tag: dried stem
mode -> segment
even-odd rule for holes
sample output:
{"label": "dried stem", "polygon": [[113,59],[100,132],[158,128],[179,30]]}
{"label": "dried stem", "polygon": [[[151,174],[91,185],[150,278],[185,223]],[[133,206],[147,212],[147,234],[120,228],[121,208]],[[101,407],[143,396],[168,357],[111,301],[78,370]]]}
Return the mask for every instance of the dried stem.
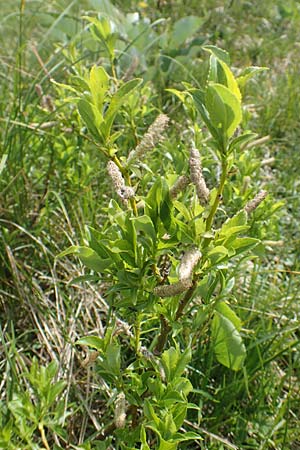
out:
{"label": "dried stem", "polygon": [[171,331],[171,327],[166,319],[163,315],[160,316],[161,324],[161,332],[158,338],[158,339],[157,343],[153,352],[154,355],[160,355],[163,350],[167,340],[169,332]]}
{"label": "dried stem", "polygon": [[176,314],[175,319],[177,320],[183,315],[183,311],[185,307],[191,299],[196,288],[197,285],[196,280],[196,278],[193,282],[192,286],[189,289],[185,294],[183,298],[180,300]]}

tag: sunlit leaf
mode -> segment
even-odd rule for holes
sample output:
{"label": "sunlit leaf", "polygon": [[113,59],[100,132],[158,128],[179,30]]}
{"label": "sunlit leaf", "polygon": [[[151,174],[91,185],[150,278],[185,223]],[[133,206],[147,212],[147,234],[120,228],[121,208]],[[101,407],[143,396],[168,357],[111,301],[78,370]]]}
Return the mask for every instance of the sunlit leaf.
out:
{"label": "sunlit leaf", "polygon": [[229,138],[232,136],[242,119],[242,112],[240,103],[236,96],[226,87],[220,84],[210,82],[207,88],[205,96],[205,105],[212,123],[215,128],[219,130]]}
{"label": "sunlit leaf", "polygon": [[109,77],[107,73],[103,67],[92,66],[90,73],[89,85],[93,101],[102,117],[103,102],[109,86]]}

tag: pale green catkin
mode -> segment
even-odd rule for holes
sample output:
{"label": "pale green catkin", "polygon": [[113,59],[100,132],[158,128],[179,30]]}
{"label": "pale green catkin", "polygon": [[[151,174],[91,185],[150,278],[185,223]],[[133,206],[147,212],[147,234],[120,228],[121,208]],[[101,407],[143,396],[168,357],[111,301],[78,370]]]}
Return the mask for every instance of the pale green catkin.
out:
{"label": "pale green catkin", "polygon": [[193,272],[193,270],[199,261],[201,257],[201,252],[197,249],[191,249],[186,252],[185,253],[182,258],[178,269],[179,277],[180,281],[187,280],[191,280]]}
{"label": "pale green catkin", "polygon": [[148,152],[154,148],[156,144],[160,142],[163,138],[163,132],[168,124],[169,120],[168,116],[164,114],[160,114],[155,120],[143,137],[141,141],[134,150],[131,151],[128,156],[127,163],[128,164],[135,160],[139,161],[143,159]]}
{"label": "pale green catkin", "polygon": [[121,172],[117,165],[112,161],[109,161],[107,165],[107,169],[112,181],[115,190],[117,194],[122,200],[126,200],[134,196],[134,192],[133,188],[125,186],[125,182],[124,180]]}
{"label": "pale green catkin", "polygon": [[207,187],[203,176],[202,169],[200,154],[197,149],[193,147],[191,150],[189,162],[190,166],[190,171],[191,179],[194,184],[196,188],[196,192],[201,205],[205,205],[207,203],[209,196],[209,191]]}
{"label": "pale green catkin", "polygon": [[171,199],[176,199],[179,193],[183,191],[189,185],[190,181],[190,179],[185,175],[183,175],[179,177],[174,184],[170,189],[170,195]]}
{"label": "pale green catkin", "polygon": [[115,408],[114,419],[116,428],[121,429],[119,428],[124,428],[126,420],[126,411],[125,406],[126,408],[125,401],[125,396],[123,392],[122,392],[118,394],[118,395],[115,402]]}
{"label": "pale green catkin", "polygon": [[150,361],[155,361],[155,357],[153,353],[148,350],[145,346],[141,346],[140,348],[140,352],[142,356],[146,359]]}
{"label": "pale green catkin", "polygon": [[250,201],[248,202],[244,208],[245,211],[248,215],[252,213],[266,197],[268,193],[264,190],[262,190]]}
{"label": "pale green catkin", "polygon": [[51,96],[47,94],[48,95],[43,95],[41,99],[41,104],[42,108],[43,108],[50,112],[54,112],[55,110],[55,106],[53,100]]}
{"label": "pale green catkin", "polygon": [[186,252],[183,256],[179,265],[179,270],[178,268],[179,276],[179,281],[175,283],[168,285],[162,285],[154,287],[154,294],[162,298],[175,296],[180,294],[188,290],[192,285],[192,280],[193,270],[199,261],[201,257],[201,252],[197,249],[191,249]]}
{"label": "pale green catkin", "polygon": [[190,279],[185,279],[169,285],[164,285],[156,286],[154,289],[154,294],[162,298],[170,297],[181,294],[182,293],[189,289],[192,285],[192,280]]}

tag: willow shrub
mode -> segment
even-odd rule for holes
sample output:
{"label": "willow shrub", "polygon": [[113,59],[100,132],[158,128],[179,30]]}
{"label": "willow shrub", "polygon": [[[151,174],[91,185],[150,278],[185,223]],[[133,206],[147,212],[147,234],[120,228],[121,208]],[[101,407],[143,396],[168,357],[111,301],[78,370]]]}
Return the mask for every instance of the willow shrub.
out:
{"label": "willow shrub", "polygon": [[[110,408],[114,418],[103,431],[101,438],[107,445],[111,442],[123,449],[176,449],[181,442],[202,439],[197,433],[185,431],[185,419],[189,409],[197,409],[196,405],[188,403],[188,395],[194,389],[189,379],[188,367],[202,333],[208,333],[211,348],[218,362],[234,371],[241,370],[247,354],[242,335],[242,322],[230,304],[232,284],[232,267],[241,261],[253,257],[253,251],[260,241],[252,232],[256,208],[263,209],[266,192],[261,190],[253,199],[244,200],[241,208],[232,214],[232,204],[226,215],[226,204],[223,200],[223,188],[235,182],[229,175],[236,160],[257,136],[249,131],[241,132],[242,112],[242,98],[240,88],[259,68],[248,68],[237,79],[230,68],[228,53],[209,45],[206,49],[210,57],[207,82],[201,90],[185,83],[185,91],[169,89],[185,106],[195,138],[198,116],[211,137],[206,142],[220,169],[216,186],[211,189],[207,187],[201,160],[201,140],[191,138],[189,144],[188,170],[174,179],[174,173],[165,173],[165,166],[172,172],[170,164],[164,165],[164,154],[161,143],[170,124],[168,116],[160,113],[140,140],[132,125],[132,142],[137,142],[132,150],[119,147],[122,135],[131,131],[118,128],[119,118],[134,110],[144,90],[141,79],[117,80],[115,70],[111,75],[101,66],[94,66],[87,76],[79,78],[72,89],[76,96],[79,113],[94,144],[107,157],[107,171],[113,193],[106,210],[107,219],[101,229],[88,229],[87,245],[70,247],[60,255],[76,254],[91,273],[86,275],[106,287],[104,297],[107,305],[105,334],[100,336],[84,336],[76,344],[89,346],[96,373],[104,380],[111,392]],[[160,170],[151,171],[155,149],[161,160]],[[94,33],[105,33],[105,24],[94,22]],[[113,42],[108,41],[108,52],[113,56]]]}

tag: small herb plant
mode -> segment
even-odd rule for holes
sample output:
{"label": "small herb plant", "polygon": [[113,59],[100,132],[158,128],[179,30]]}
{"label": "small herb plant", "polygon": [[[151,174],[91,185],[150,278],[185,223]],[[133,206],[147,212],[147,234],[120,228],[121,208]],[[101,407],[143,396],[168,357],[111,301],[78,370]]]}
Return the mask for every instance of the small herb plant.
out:
{"label": "small herb plant", "polygon": [[[250,252],[260,243],[252,232],[256,209],[268,194],[263,190],[235,211],[223,201],[224,190],[232,181],[229,174],[241,152],[247,153],[247,146],[257,136],[249,131],[242,132],[242,98],[240,88],[259,69],[250,67],[236,79],[231,69],[227,53],[213,46],[204,47],[210,56],[207,84],[201,89],[185,83],[185,91],[169,89],[184,105],[190,124],[190,138],[185,147],[187,172],[175,175],[170,163],[164,164],[164,150],[159,148],[170,122],[168,115],[159,114],[140,140],[132,125],[134,148],[125,152],[117,146],[124,132],[117,126],[119,119],[137,108],[143,88],[140,78],[125,82],[117,79],[114,69],[113,44],[108,49],[111,65],[111,77],[103,67],[94,66],[86,77],[77,77],[76,88],[71,88],[77,97],[78,111],[88,130],[90,138],[107,159],[107,170],[113,194],[106,210],[106,219],[101,229],[88,228],[87,245],[70,247],[59,256],[75,254],[92,273],[86,276],[105,286],[104,297],[107,305],[105,334],[82,337],[76,344],[92,348],[89,358],[94,364],[96,374],[101,377],[110,393],[109,410],[111,424],[103,429],[100,438],[107,449],[112,441],[115,448],[173,450],[186,441],[202,440],[200,435],[186,430],[185,421],[189,409],[197,409],[197,405],[188,403],[188,395],[194,389],[189,379],[188,367],[200,336],[206,332],[217,361],[235,372],[240,370],[247,355],[242,336],[242,322],[230,305],[231,291],[234,283],[233,268],[254,255]],[[208,134],[205,145],[212,152],[220,170],[216,185],[208,188],[202,167],[201,152],[203,134]],[[151,157],[158,147],[161,164],[159,169],[151,170]],[[94,32],[100,36],[104,33],[105,23],[93,22]],[[203,127],[202,133],[197,120],[200,115]]]}
{"label": "small herb plant", "polygon": [[[10,413],[12,419],[4,423],[0,423],[1,427],[0,432],[0,448],[9,450],[22,449],[38,450],[41,448],[37,443],[37,437],[39,435],[44,449],[50,450],[50,444],[47,439],[47,435],[49,431],[56,434],[66,440],[66,433],[64,429],[65,422],[68,415],[65,411],[65,400],[62,396],[67,384],[64,380],[57,380],[58,370],[58,365],[54,360],[46,367],[38,364],[37,359],[33,359],[32,364],[29,370],[24,370],[22,376],[26,381],[26,389],[21,388],[22,382],[17,388],[15,387],[11,399],[4,407],[4,402],[0,402],[0,418],[3,419]],[[15,381],[11,381],[12,386]]]}

